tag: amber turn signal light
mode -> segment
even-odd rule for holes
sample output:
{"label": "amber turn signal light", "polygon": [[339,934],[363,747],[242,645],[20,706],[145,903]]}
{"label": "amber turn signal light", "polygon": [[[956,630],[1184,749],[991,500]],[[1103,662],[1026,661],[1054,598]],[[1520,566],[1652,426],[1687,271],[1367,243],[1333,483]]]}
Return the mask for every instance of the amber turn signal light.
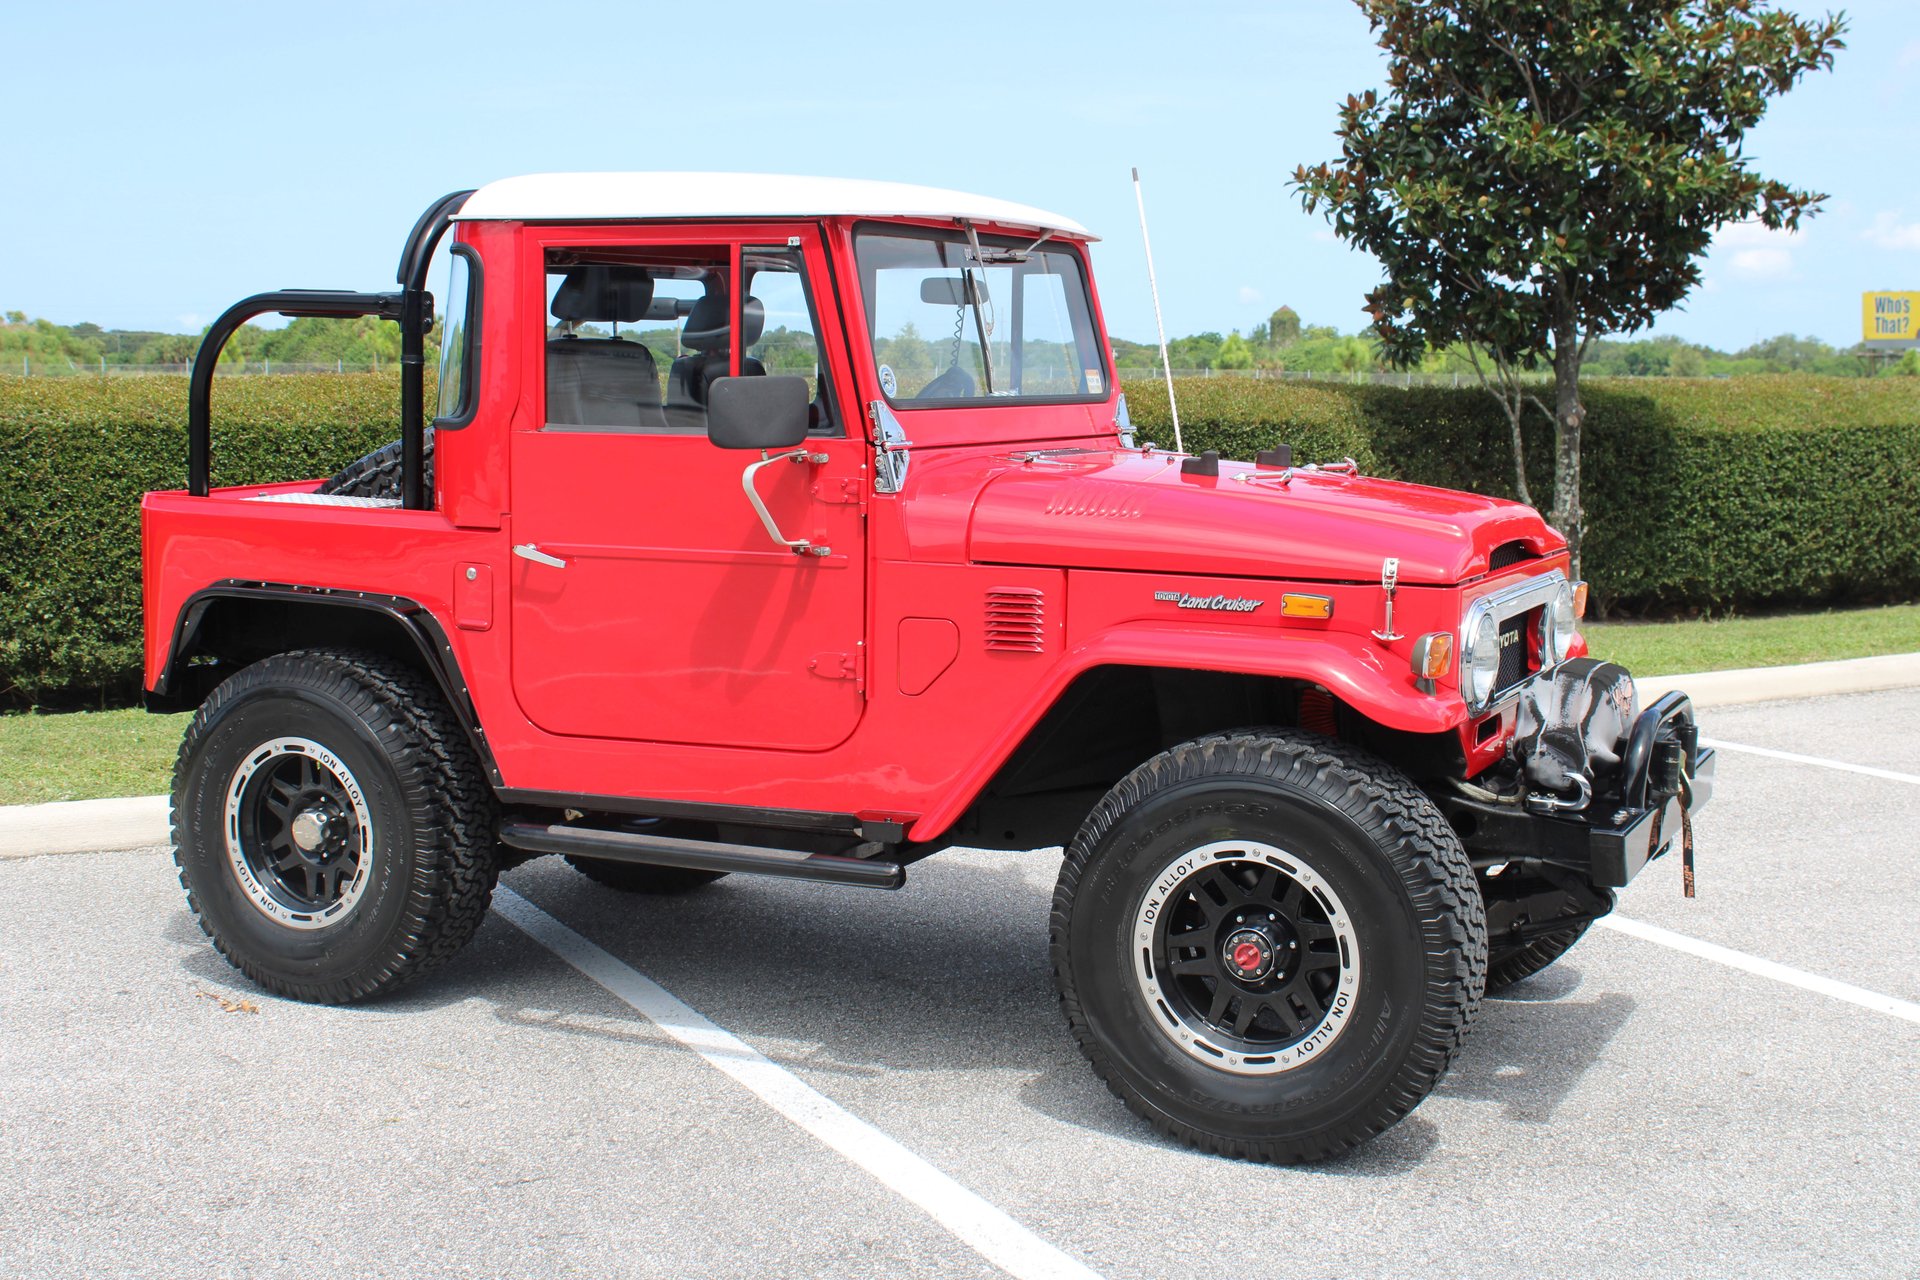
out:
{"label": "amber turn signal light", "polygon": [[1414,644],[1411,661],[1412,673],[1422,681],[1431,681],[1450,671],[1453,655],[1454,636],[1448,631],[1424,634]]}
{"label": "amber turn signal light", "polygon": [[1331,618],[1333,610],[1333,601],[1330,597],[1308,594],[1288,593],[1281,597],[1281,614],[1287,617],[1321,619]]}
{"label": "amber turn signal light", "polygon": [[1576,619],[1584,619],[1587,610],[1589,589],[1587,581],[1579,581],[1574,584],[1574,614]]}

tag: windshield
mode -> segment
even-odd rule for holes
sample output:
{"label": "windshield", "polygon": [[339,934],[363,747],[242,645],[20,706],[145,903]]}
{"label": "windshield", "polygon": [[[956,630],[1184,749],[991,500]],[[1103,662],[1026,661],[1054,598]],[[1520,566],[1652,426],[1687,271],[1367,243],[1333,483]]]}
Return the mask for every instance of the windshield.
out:
{"label": "windshield", "polygon": [[900,231],[857,233],[856,250],[873,351],[882,389],[892,403],[918,407],[951,407],[990,398],[998,402],[1102,401],[1107,393],[1106,361],[1092,322],[1089,297],[1079,257],[1071,248],[1000,237],[979,237],[982,261],[975,259],[965,231]]}

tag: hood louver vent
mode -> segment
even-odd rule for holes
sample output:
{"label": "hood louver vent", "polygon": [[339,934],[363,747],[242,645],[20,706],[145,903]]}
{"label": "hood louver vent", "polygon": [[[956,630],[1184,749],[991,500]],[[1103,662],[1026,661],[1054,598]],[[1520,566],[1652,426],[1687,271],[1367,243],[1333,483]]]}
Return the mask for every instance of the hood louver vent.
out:
{"label": "hood louver vent", "polygon": [[1489,557],[1489,571],[1494,572],[1528,560],[1536,558],[1521,541],[1511,541],[1495,547]]}
{"label": "hood louver vent", "polygon": [[989,589],[986,598],[986,646],[987,650],[1039,653],[1045,650],[1044,594],[1040,589],[1006,587]]}
{"label": "hood louver vent", "polygon": [[1138,519],[1144,515],[1146,496],[1139,487],[1098,480],[1073,480],[1064,484],[1045,508],[1047,515],[1127,519]]}

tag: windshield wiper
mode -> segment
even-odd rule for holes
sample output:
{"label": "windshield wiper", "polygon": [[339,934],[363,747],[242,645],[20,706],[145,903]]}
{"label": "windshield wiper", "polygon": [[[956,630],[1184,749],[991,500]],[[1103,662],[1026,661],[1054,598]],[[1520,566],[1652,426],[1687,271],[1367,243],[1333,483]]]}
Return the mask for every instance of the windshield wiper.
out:
{"label": "windshield wiper", "polygon": [[[973,311],[980,343],[985,394],[990,397],[995,393],[989,334],[985,324],[981,300],[985,295],[987,284],[983,271],[976,290],[974,283],[974,267],[963,266],[963,294],[969,301]],[[973,261],[986,264],[977,234],[970,220],[960,219],[960,224],[966,232]]]}

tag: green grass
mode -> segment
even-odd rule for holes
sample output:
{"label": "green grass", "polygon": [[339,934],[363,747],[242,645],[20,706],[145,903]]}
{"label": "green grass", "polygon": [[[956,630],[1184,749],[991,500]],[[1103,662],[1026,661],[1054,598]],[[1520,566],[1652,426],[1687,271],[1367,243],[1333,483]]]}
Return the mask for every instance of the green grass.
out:
{"label": "green grass", "polygon": [[[1920,652],[1920,604],[1825,613],[1673,623],[1591,623],[1584,628],[1594,654],[1649,676],[1734,668],[1777,665],[1904,652]],[[181,715],[155,716],[136,709],[120,711],[0,715],[0,805],[163,793],[168,790],[174,757],[188,717]]]}
{"label": "green grass", "polygon": [[156,716],[136,709],[115,711],[0,715],[0,804],[19,804],[165,793],[169,788],[173,763],[188,717],[184,715]]}
{"label": "green grass", "polygon": [[1619,663],[1638,675],[1666,675],[1739,668],[1772,666],[1920,651],[1920,604],[1821,613],[1665,623],[1588,623],[1584,628],[1593,655]]}

